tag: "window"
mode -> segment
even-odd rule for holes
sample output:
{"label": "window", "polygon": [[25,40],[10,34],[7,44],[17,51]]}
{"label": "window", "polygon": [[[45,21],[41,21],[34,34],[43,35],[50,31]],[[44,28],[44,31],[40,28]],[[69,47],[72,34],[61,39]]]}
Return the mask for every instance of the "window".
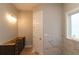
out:
{"label": "window", "polygon": [[67,16],[68,20],[67,18],[67,25],[66,23],[67,27],[67,38],[76,39],[74,40],[78,39],[79,41],[79,12],[75,12],[77,13],[69,13]]}

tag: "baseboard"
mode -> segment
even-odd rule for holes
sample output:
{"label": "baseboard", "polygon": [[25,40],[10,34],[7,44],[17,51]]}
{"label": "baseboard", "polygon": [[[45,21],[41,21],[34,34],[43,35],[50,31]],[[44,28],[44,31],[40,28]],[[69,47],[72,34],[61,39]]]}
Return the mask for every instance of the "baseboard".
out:
{"label": "baseboard", "polygon": [[39,53],[34,50],[32,50],[32,54],[35,55],[39,55]]}
{"label": "baseboard", "polygon": [[31,45],[25,45],[25,48],[31,48],[33,46]]}
{"label": "baseboard", "polygon": [[35,50],[32,50],[32,53],[35,53]]}

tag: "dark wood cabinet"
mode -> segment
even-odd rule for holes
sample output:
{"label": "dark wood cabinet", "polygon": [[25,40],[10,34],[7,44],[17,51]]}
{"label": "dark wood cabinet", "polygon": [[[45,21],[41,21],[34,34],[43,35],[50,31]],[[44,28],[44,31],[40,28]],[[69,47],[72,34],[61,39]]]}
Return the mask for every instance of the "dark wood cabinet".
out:
{"label": "dark wood cabinet", "polygon": [[17,38],[8,42],[3,45],[0,45],[0,55],[19,55],[20,53],[23,49],[25,45],[25,37],[17,37]]}

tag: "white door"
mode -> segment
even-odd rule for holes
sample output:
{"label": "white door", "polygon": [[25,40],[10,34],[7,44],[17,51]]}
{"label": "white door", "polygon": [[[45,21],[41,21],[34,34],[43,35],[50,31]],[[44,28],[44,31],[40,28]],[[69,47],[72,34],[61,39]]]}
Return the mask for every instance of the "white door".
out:
{"label": "white door", "polygon": [[42,18],[43,20],[42,15],[42,11],[40,10],[36,10],[38,11],[34,11],[33,14],[33,48],[35,51],[36,52],[40,53],[38,54],[43,54],[43,22]]}

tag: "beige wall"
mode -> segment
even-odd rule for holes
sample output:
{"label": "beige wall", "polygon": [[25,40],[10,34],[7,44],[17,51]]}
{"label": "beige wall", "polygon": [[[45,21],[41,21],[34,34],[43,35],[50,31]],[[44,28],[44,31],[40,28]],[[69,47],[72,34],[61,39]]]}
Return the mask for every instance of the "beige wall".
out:
{"label": "beige wall", "polygon": [[10,23],[6,17],[6,15],[7,13],[17,15],[17,11],[13,5],[11,4],[0,4],[0,44],[1,44],[11,39],[14,39],[17,35],[18,34],[17,27],[17,22],[14,24]]}
{"label": "beige wall", "polygon": [[[79,54],[79,42],[74,40],[65,39],[66,37],[64,34],[64,54]],[[75,3],[69,3],[71,4],[67,3],[69,4],[64,4],[64,15],[68,14],[67,13],[72,11],[78,8],[79,8],[79,4]],[[65,25],[66,19],[66,17],[64,17],[64,24],[62,25]],[[62,28],[65,28],[64,32],[65,34],[66,27],[65,26]]]}
{"label": "beige wall", "polygon": [[[20,12],[11,4],[0,4],[0,44],[1,44],[9,40],[13,39],[17,36],[25,36],[27,40],[26,39],[26,44],[29,45],[33,44],[32,43],[32,12],[28,11],[27,12],[23,11],[25,12]],[[7,18],[7,16],[6,18],[7,14],[12,14],[16,15],[17,17],[18,23],[17,22],[14,24],[10,23]],[[19,16],[17,16],[17,15],[18,15]]]}
{"label": "beige wall", "polygon": [[28,11],[20,11],[18,15],[18,35],[21,36],[25,36],[26,38],[26,46],[33,44],[32,43],[32,12]]}
{"label": "beige wall", "polygon": [[64,6],[64,11],[65,13],[70,11],[74,9],[79,7],[79,3],[65,3]]}

